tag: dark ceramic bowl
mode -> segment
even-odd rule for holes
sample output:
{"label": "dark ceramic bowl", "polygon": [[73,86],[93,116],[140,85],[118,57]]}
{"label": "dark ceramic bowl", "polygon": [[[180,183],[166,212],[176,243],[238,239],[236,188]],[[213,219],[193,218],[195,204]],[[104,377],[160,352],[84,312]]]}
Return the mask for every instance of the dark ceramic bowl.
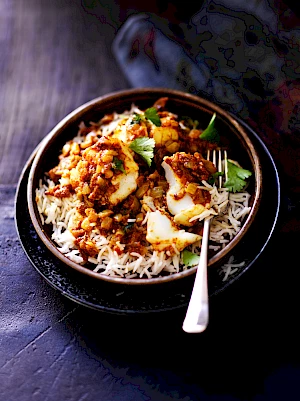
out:
{"label": "dark ceramic bowl", "polygon": [[258,154],[251,140],[245,131],[235,118],[218,106],[197,96],[178,91],[160,88],[141,88],[116,92],[97,98],[79,107],[64,118],[42,141],[33,162],[29,176],[27,193],[30,216],[36,231],[43,242],[52,253],[67,266],[85,275],[110,282],[134,285],[145,284],[159,284],[176,280],[195,274],[196,266],[182,272],[166,276],[148,279],[144,278],[137,278],[131,279],[110,277],[93,271],[70,260],[59,251],[51,239],[41,221],[35,200],[35,190],[38,186],[39,180],[44,177],[44,172],[48,171],[56,165],[58,156],[65,142],[73,138],[77,133],[80,122],[98,121],[106,114],[114,111],[119,112],[130,109],[132,102],[142,109],[151,107],[156,100],[161,97],[168,97],[167,109],[177,114],[189,116],[201,122],[200,128],[206,128],[214,112],[217,114],[216,127],[222,138],[226,138],[230,145],[230,154],[235,155],[237,160],[241,161],[243,167],[253,172],[247,190],[251,195],[250,203],[251,210],[238,234],[220,251],[211,257],[208,262],[209,267],[221,264],[225,257],[238,244],[248,231],[255,218],[260,204],[262,189],[262,177],[261,166]]}

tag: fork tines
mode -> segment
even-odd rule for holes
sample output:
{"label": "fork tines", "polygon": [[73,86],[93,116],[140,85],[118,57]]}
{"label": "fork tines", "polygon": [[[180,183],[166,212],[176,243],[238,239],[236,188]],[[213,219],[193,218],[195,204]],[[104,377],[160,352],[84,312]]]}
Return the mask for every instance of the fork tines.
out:
{"label": "fork tines", "polygon": [[[219,188],[222,188],[223,184],[227,179],[227,151],[225,150],[219,149],[217,150],[213,150],[212,153],[212,163],[217,167],[218,171],[219,172],[223,172],[224,174],[222,177],[221,174],[218,178],[219,186]],[[207,160],[210,160],[211,152],[209,149],[207,152]],[[222,155],[223,152],[223,157]]]}

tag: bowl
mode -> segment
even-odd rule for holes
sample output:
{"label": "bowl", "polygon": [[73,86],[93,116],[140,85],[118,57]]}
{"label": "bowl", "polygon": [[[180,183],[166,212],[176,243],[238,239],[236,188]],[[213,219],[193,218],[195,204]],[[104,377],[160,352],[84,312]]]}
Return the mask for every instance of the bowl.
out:
{"label": "bowl", "polygon": [[200,126],[204,129],[216,112],[216,127],[221,136],[221,146],[223,138],[229,144],[233,155],[238,155],[238,159],[244,168],[252,171],[247,190],[251,195],[250,202],[251,210],[237,235],[221,250],[209,258],[208,263],[209,268],[221,264],[224,259],[239,243],[248,231],[254,220],[260,205],[262,190],[262,176],[260,158],[250,138],[239,122],[230,114],[217,105],[200,97],[176,90],[161,88],[139,88],[114,92],[92,100],[76,109],[59,122],[41,142],[30,170],[27,188],[27,197],[30,216],[35,229],[42,242],[46,245],[52,254],[65,264],[67,268],[73,269],[80,273],[98,280],[103,280],[108,282],[132,285],[142,285],[159,284],[179,280],[195,274],[196,266],[176,273],[149,278],[136,278],[114,277],[98,273],[84,266],[69,259],[60,251],[52,240],[50,230],[43,224],[37,207],[35,190],[38,186],[45,173],[57,164],[58,156],[66,142],[76,136],[79,124],[83,122],[88,123],[98,121],[105,115],[115,111],[120,113],[130,109],[133,103],[141,109],[150,108],[158,98],[168,97],[167,110],[182,116],[188,116],[200,122]]}

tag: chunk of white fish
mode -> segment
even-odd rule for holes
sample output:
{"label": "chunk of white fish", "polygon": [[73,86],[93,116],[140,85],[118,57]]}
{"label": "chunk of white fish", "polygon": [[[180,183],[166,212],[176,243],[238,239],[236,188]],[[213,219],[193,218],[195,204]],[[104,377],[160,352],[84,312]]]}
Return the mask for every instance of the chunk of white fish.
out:
{"label": "chunk of white fish", "polygon": [[186,247],[200,240],[202,237],[199,235],[187,232],[183,229],[179,230],[170,218],[165,214],[158,210],[154,212],[150,212],[148,217],[147,224],[147,231],[146,240],[151,243],[154,249],[158,251],[162,251],[173,250],[174,246],[178,251],[182,251]]}
{"label": "chunk of white fish", "polygon": [[126,173],[121,173],[113,176],[111,181],[113,185],[118,189],[110,195],[109,200],[112,205],[116,205],[128,197],[132,193],[136,190],[137,186],[138,171],[139,169],[137,164],[134,160],[132,152],[128,148],[122,141],[120,141],[123,157],[123,166]]}
{"label": "chunk of white fish", "polygon": [[176,199],[175,197],[180,191],[183,187],[179,177],[175,173],[171,166],[164,161],[163,160],[162,166],[165,171],[165,176],[169,186],[166,196],[167,204],[169,212],[174,216],[174,221],[178,224],[188,226],[192,226],[192,223],[189,222],[191,218],[200,214],[206,209],[203,205],[194,203],[191,196],[187,193],[180,199]]}

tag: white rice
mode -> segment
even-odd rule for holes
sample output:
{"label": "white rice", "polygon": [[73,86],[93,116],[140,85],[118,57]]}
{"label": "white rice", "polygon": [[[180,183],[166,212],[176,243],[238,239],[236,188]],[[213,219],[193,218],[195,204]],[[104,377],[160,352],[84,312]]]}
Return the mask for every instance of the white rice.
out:
{"label": "white rice", "polygon": [[[96,257],[91,257],[87,260],[94,266],[93,271],[113,277],[124,277],[129,278],[159,276],[162,272],[172,274],[188,268],[183,265],[181,254],[177,251],[173,256],[168,252],[158,252],[153,250],[150,243],[145,256],[134,252],[118,255],[109,245],[109,237],[102,237],[96,228],[91,231],[90,237],[99,251]],[[203,186],[211,193],[211,208],[195,218],[202,220],[209,216],[213,216],[210,233],[210,249],[217,252],[224,247],[239,231],[246,215],[251,211],[248,204],[250,196],[247,192],[233,194],[224,189],[218,189],[203,180]],[[50,179],[45,183],[40,182],[39,187],[36,191],[37,206],[42,219],[42,224],[49,224],[53,226],[52,239],[57,245],[58,249],[71,260],[84,265],[84,261],[74,243],[74,237],[70,231],[79,201],[75,195],[64,198],[58,198],[44,193],[55,184]],[[187,249],[199,254],[201,249],[201,242],[192,245]],[[224,280],[234,271],[228,264]],[[143,220],[142,224],[146,224],[149,211]],[[126,245],[119,243],[119,248],[123,249]]]}
{"label": "white rice", "polygon": [[237,272],[240,268],[244,266],[246,262],[245,261],[238,263],[234,263],[234,256],[230,256],[228,260],[225,264],[221,266],[220,273],[221,274],[225,275],[224,276],[222,280],[225,281],[227,280],[229,276]]}
{"label": "white rice", "polygon": [[[128,278],[145,277],[150,278],[165,273],[174,274],[189,267],[184,266],[180,253],[174,248],[175,254],[170,256],[170,252],[160,252],[154,251],[150,243],[144,256],[134,252],[118,255],[109,245],[110,237],[103,237],[95,227],[90,233],[90,238],[95,244],[99,251],[96,257],[89,257],[88,262],[94,266],[93,271],[113,277],[124,277]],[[249,202],[250,194],[246,192],[231,194],[224,188],[219,189],[203,180],[201,188],[211,193],[211,208],[192,218],[191,221],[214,217],[212,221],[210,232],[210,249],[216,252],[222,249],[239,231],[246,216],[250,211]],[[55,185],[50,179],[43,183],[40,179],[39,186],[36,190],[36,201],[42,224],[52,225],[53,229],[51,238],[56,243],[59,250],[72,261],[84,265],[85,263],[74,243],[75,238],[70,231],[77,207],[80,203],[75,194],[69,197],[59,198],[46,194],[47,190]],[[122,121],[121,129],[126,130],[128,124],[133,113],[142,114],[141,110],[132,104],[131,109],[120,114],[113,113],[111,122],[101,125],[102,135],[106,136],[113,132],[118,125]],[[84,136],[80,132],[86,125],[81,123],[79,134],[72,140],[79,144],[91,135],[95,135],[97,131],[93,131]],[[202,249],[200,241],[186,248],[198,255]],[[156,210],[151,197],[144,197],[143,201],[152,211]],[[232,273],[231,262],[226,267],[225,280]],[[141,224],[146,225],[148,218],[149,212],[147,212]],[[126,245],[118,243],[119,249],[123,250]],[[136,219],[128,219],[128,223],[133,223]],[[98,125],[91,122],[90,125]]]}

